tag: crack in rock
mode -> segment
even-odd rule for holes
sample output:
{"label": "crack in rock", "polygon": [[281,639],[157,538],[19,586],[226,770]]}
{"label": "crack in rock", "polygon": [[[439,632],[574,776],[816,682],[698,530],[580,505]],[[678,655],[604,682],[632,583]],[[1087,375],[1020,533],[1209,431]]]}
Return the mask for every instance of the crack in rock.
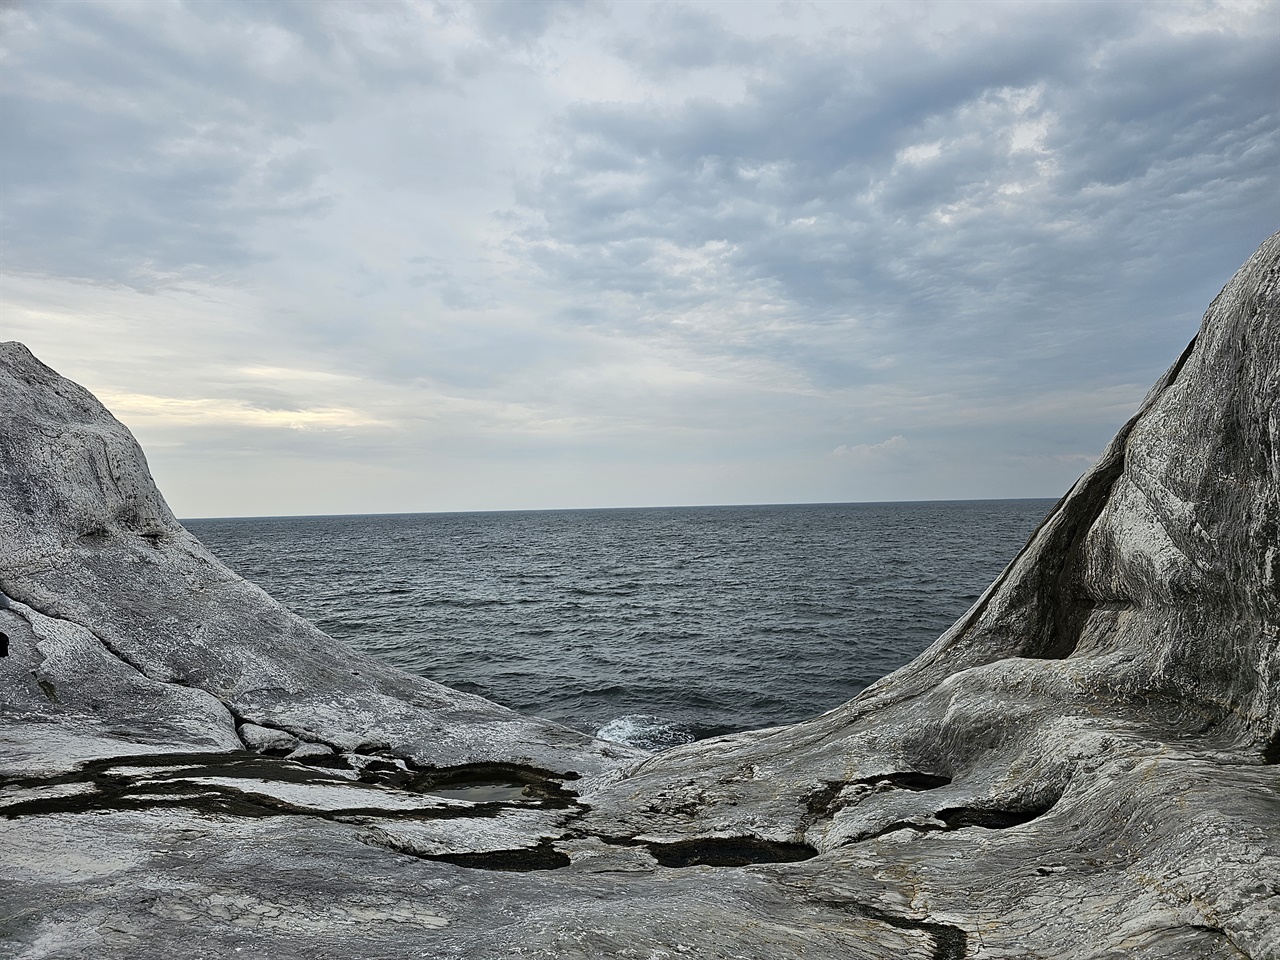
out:
{"label": "crack in rock", "polygon": [[952,781],[951,777],[915,771],[901,771],[886,774],[841,781],[827,781],[824,786],[813,791],[806,800],[806,808],[815,820],[831,817],[841,809],[872,793],[890,789],[902,789],[918,792],[930,790],[949,785]]}
{"label": "crack in rock", "polygon": [[[79,813],[108,810],[135,810],[177,806],[234,817],[312,816],[324,819],[445,819],[494,817],[506,809],[566,809],[575,805],[570,795],[547,790],[546,799],[528,796],[474,799],[432,792],[430,786],[444,777],[422,784],[423,790],[384,785],[376,778],[364,782],[319,772],[313,767],[247,752],[224,753],[146,754],[105,758],[87,762],[77,771],[51,777],[17,777],[0,783],[7,792],[44,791],[44,795],[5,803],[0,793],[0,815],[7,819],[59,813]],[[466,780],[479,789],[483,764],[465,767]],[[78,784],[92,789],[50,795],[47,788]],[[500,766],[497,776],[507,776],[509,768]],[[312,805],[306,802],[308,790],[315,795]],[[343,798],[368,802],[340,803]],[[314,805],[327,797],[325,806]]]}
{"label": "crack in rock", "polygon": [[934,945],[930,960],[965,960],[968,954],[968,933],[957,925],[930,920],[922,920],[893,913],[865,903],[847,900],[823,899],[820,903],[899,929],[924,932],[932,938]]}
{"label": "crack in rock", "polygon": [[662,866],[676,868],[699,866],[724,867],[740,867],[758,864],[797,862],[815,857],[819,852],[809,844],[772,841],[749,836],[711,837],[665,842],[632,837],[602,836],[601,840],[610,845],[628,847],[642,847]]}

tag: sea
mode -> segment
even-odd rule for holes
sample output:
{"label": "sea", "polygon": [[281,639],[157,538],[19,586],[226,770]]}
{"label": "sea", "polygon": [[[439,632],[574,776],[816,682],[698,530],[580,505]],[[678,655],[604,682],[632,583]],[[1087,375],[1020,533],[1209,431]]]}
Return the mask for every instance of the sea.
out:
{"label": "sea", "polygon": [[801,721],[838,706],[884,675],[912,660],[964,613],[1013,557],[1053,505],[1052,500],[990,500],[205,519],[183,522],[220,560],[335,638],[412,673],[617,742],[655,751],[717,734]]}

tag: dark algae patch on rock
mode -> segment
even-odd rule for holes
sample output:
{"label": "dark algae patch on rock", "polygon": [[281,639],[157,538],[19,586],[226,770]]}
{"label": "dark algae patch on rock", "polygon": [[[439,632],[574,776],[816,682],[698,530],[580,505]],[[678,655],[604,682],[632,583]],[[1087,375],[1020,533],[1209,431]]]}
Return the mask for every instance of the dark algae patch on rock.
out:
{"label": "dark algae patch on rock", "polygon": [[1280,419],[1280,238],[1269,238],[1210,305],[1195,341],[972,609],[918,658],[835,710],[803,723],[705,739],[650,756],[392,669],[332,640],[221,564],[172,517],[132,436],[94,398],[13,343],[0,346],[0,775],[0,956],[19,958],[319,957],[562,958],[997,958],[1280,959]]}

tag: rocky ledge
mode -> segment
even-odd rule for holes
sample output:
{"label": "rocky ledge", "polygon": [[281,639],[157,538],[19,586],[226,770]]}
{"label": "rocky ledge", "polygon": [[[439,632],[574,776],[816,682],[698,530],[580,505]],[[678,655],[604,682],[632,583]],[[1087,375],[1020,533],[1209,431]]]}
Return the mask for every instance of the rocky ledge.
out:
{"label": "rocky ledge", "polygon": [[19,343],[0,345],[0,818],[0,954],[6,957],[715,958],[1280,958],[1280,234],[1265,243],[1211,305],[1197,338],[977,604],[923,655],[843,706],[807,723],[708,740],[649,757],[390,669],[333,641],[225,568],[177,523],[153,485],[139,446],[89,393],[43,366]]}

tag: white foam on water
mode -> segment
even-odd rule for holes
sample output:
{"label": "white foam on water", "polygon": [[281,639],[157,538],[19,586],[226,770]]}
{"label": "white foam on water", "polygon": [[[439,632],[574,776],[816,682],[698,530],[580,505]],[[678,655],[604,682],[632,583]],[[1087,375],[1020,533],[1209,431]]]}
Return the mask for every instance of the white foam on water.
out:
{"label": "white foam on water", "polygon": [[692,742],[696,739],[692,732],[676,721],[649,714],[629,714],[609,720],[596,733],[597,738],[650,751],[661,751]]}

